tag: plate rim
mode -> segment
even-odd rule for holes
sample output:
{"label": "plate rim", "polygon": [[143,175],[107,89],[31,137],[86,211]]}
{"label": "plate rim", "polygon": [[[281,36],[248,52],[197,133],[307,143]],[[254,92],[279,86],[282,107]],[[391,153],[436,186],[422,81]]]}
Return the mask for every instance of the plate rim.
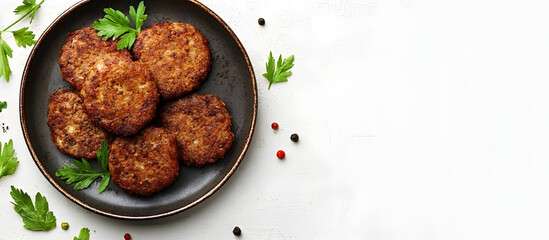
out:
{"label": "plate rim", "polygon": [[119,219],[132,220],[144,220],[160,218],[170,216],[184,211],[194,206],[208,198],[226,183],[238,167],[246,154],[254,132],[257,117],[258,105],[257,84],[255,74],[249,57],[244,47],[239,39],[233,31],[224,20],[208,7],[196,0],[185,0],[200,8],[214,18],[230,35],[237,45],[244,58],[252,81],[253,101],[253,112],[251,122],[251,126],[244,145],[243,149],[235,163],[229,171],[216,185],[205,194],[196,200],[182,207],[162,213],[138,216],[134,216],[111,213],[91,206],[67,192],[60,186],[46,170],[39,159],[30,142],[25,116],[24,103],[25,105],[24,95],[30,64],[34,59],[36,51],[45,37],[59,22],[63,18],[74,10],[83,5],[94,0],[83,0],[76,3],[64,11],[58,16],[48,26],[40,36],[30,53],[25,64],[21,81],[19,96],[19,102],[20,122],[25,142],[33,160],[38,167],[40,171],[51,184],[66,197],[80,206],[90,211],[106,216]]}

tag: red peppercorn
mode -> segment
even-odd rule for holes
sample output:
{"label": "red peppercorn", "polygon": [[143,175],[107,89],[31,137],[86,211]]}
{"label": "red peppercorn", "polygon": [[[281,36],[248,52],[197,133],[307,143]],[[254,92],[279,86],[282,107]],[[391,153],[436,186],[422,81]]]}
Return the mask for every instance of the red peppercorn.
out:
{"label": "red peppercorn", "polygon": [[271,124],[272,129],[276,129],[275,130],[279,128],[279,127],[278,123],[274,122]]}
{"label": "red peppercorn", "polygon": [[276,155],[277,155],[278,158],[281,159],[285,158],[285,152],[283,150],[279,150]]}
{"label": "red peppercorn", "polygon": [[131,235],[128,233],[127,232],[124,236],[124,239],[127,240],[131,240]]}

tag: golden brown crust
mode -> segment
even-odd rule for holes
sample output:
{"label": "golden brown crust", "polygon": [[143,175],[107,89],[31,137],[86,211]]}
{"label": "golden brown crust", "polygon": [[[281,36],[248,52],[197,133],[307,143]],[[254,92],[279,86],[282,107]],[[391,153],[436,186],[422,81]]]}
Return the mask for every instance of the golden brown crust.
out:
{"label": "golden brown crust", "polygon": [[178,146],[179,158],[188,166],[194,166],[199,167],[209,163],[214,163],[226,153],[231,146],[235,135],[231,132],[232,122],[232,118],[228,112],[224,103],[219,97],[212,95],[205,95],[193,94],[166,104],[160,111],[160,123],[162,126],[176,134]]}
{"label": "golden brown crust", "polygon": [[132,50],[136,59],[147,66],[153,73],[154,78],[158,85],[159,91],[163,99],[173,99],[187,94],[197,89],[207,76],[211,65],[211,61],[210,50],[208,46],[208,40],[193,26],[185,23],[175,22],[164,22],[162,23],[157,23],[141,31],[138,35]]}
{"label": "golden brown crust", "polygon": [[101,141],[110,139],[110,134],[93,124],[82,108],[82,100],[77,93],[67,89],[60,89],[51,94],[48,104],[48,118],[47,122],[51,133],[51,138],[55,146],[62,152],[78,159],[83,158],[88,160],[95,159],[97,150],[101,147]]}
{"label": "golden brown crust", "polygon": [[173,183],[179,174],[179,162],[177,156],[176,140],[175,136],[163,128],[155,127],[147,127],[138,135],[131,138],[117,137],[110,146],[109,169],[112,175],[112,181],[121,188],[127,190],[131,195],[148,196],[163,189]]}
{"label": "golden brown crust", "polygon": [[104,41],[101,37],[97,36],[97,31],[91,27],[87,27],[70,33],[61,49],[58,61],[63,79],[76,89],[80,90],[88,74],[96,62],[106,57],[112,57],[131,60],[132,58],[131,53],[127,50],[117,50],[117,41],[111,39]]}
{"label": "golden brown crust", "polygon": [[84,109],[88,114],[93,122],[110,132],[118,135],[127,136],[135,134],[154,118],[156,107],[159,101],[159,97],[156,84],[152,78],[149,70],[136,63],[115,58],[111,59],[105,58],[98,62],[93,69],[86,80],[81,91]]}

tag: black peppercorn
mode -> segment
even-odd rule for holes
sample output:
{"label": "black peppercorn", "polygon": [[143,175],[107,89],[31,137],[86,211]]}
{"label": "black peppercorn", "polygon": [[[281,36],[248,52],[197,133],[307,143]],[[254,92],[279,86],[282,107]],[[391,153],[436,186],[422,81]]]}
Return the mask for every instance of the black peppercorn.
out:
{"label": "black peppercorn", "polygon": [[296,142],[300,141],[299,140],[299,138],[298,134],[295,133],[290,136],[291,141]]}
{"label": "black peppercorn", "polygon": [[238,226],[233,229],[233,234],[237,236],[240,236],[241,234],[241,230]]}
{"label": "black peppercorn", "polygon": [[265,26],[265,22],[264,18],[259,18],[258,20],[258,24],[263,26],[264,24]]}

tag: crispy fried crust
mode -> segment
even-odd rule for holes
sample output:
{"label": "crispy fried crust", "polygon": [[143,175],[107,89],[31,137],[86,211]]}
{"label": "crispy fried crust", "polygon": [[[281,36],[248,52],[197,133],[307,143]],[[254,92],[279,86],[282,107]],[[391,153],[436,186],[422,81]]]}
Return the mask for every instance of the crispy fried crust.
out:
{"label": "crispy fried crust", "polygon": [[188,96],[167,104],[161,108],[159,121],[162,126],[176,134],[178,146],[179,158],[188,166],[194,166],[199,167],[209,163],[214,163],[226,153],[231,146],[235,135],[231,132],[232,122],[232,118],[228,112],[224,103],[219,97],[212,95],[203,95],[193,94]]}
{"label": "crispy fried crust", "polygon": [[177,156],[176,140],[175,136],[163,128],[155,127],[147,127],[138,135],[131,138],[117,137],[110,146],[109,169],[112,175],[112,181],[121,188],[127,190],[131,195],[148,196],[163,189],[173,183],[179,174],[179,162]]}
{"label": "crispy fried crust", "polygon": [[101,37],[97,36],[97,31],[91,27],[87,27],[70,33],[61,49],[60,56],[58,62],[63,79],[69,83],[75,89],[80,90],[88,74],[95,63],[106,57],[132,60],[131,53],[127,50],[117,50],[117,41],[110,39],[104,42]]}
{"label": "crispy fried crust", "polygon": [[77,93],[67,89],[60,89],[51,94],[48,105],[48,118],[47,122],[51,132],[51,138],[55,146],[62,152],[76,158],[95,159],[97,150],[101,147],[101,141],[111,139],[110,134],[93,124],[82,108],[82,100]]}
{"label": "crispy fried crust", "polygon": [[86,80],[81,91],[84,109],[88,114],[93,122],[110,132],[118,135],[127,136],[135,134],[154,118],[156,107],[159,101],[159,97],[156,84],[153,80],[149,70],[143,67],[139,64],[131,61],[121,61],[117,58],[112,59],[104,59],[96,64]]}
{"label": "crispy fried crust", "polygon": [[208,46],[208,40],[193,26],[185,23],[175,22],[164,22],[162,23],[157,23],[141,31],[138,35],[132,50],[136,59],[146,65],[153,73],[154,78],[158,85],[159,91],[163,99],[173,99],[187,94],[197,89],[207,76],[211,65],[211,61],[210,50]]}

